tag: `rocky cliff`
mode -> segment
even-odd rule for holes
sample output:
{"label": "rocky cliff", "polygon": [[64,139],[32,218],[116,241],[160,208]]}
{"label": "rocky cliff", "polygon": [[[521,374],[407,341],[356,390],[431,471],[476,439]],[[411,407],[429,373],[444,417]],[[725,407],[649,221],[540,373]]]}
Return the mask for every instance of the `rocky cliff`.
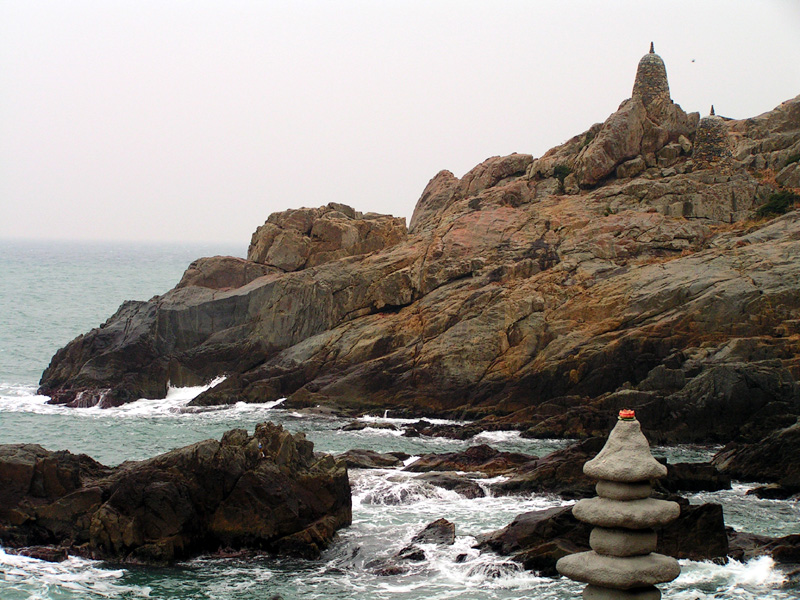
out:
{"label": "rocky cliff", "polygon": [[[668,95],[656,61],[649,57],[631,98],[606,120],[538,158],[523,154],[489,158],[459,179],[446,170],[436,175],[422,193],[407,231],[398,218],[357,212],[337,204],[274,214],[254,233],[247,260],[220,256],[195,261],[175,289],[147,302],[127,302],[102,326],[79,337],[57,353],[42,378],[40,392],[70,406],[111,405],[165,394],[168,382],[190,386],[226,373],[227,380],[194,400],[199,404],[269,401],[288,396],[287,406],[328,405],[353,413],[376,408],[415,414],[482,417],[538,435],[588,436],[608,431],[608,416],[624,404],[655,425],[653,441],[725,441],[756,436],[793,423],[800,407],[800,214],[790,206],[800,182],[800,95],[757,117],[739,121],[684,112]],[[773,204],[775,192],[785,192],[784,216],[757,218]]]}

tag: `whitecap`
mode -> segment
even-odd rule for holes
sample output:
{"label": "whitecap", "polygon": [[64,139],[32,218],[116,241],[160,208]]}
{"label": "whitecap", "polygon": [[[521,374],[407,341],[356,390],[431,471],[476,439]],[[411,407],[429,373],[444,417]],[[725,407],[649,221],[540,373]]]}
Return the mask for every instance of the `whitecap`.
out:
{"label": "whitecap", "polygon": [[422,417],[414,418],[395,418],[386,416],[389,411],[386,411],[383,416],[366,415],[359,417],[358,421],[370,422],[389,423],[399,425],[406,425],[418,423],[421,419],[433,425],[464,425],[469,423],[469,421],[462,421],[442,419]]}
{"label": "whitecap", "polygon": [[500,430],[496,431],[485,431],[475,435],[472,439],[473,442],[480,442],[489,444],[493,444],[516,441],[520,440],[521,433],[519,431]]}
{"label": "whitecap", "polygon": [[786,575],[775,567],[775,561],[770,556],[762,556],[746,562],[731,560],[725,565],[719,565],[709,561],[699,562],[681,560],[681,576],[665,588],[669,596],[678,600],[686,600],[718,598],[722,594],[731,598],[731,592],[735,590],[735,597],[744,600],[756,600],[767,596],[775,598],[787,597],[775,592],[786,582]]}
{"label": "whitecap", "polygon": [[0,547],[0,570],[4,575],[3,590],[15,589],[26,594],[31,598],[45,598],[61,596],[60,592],[73,592],[83,596],[118,597],[150,597],[151,588],[147,586],[133,586],[120,583],[126,573],[123,569],[99,569],[100,562],[75,557],[71,557],[61,563],[53,563],[18,555],[8,554]]}

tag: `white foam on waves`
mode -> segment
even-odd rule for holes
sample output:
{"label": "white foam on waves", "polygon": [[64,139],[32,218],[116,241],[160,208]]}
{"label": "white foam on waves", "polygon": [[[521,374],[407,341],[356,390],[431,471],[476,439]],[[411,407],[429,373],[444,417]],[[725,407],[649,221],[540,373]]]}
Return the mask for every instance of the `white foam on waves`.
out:
{"label": "white foam on waves", "polygon": [[130,586],[119,583],[126,571],[119,569],[114,570],[97,568],[98,562],[72,557],[60,563],[53,563],[18,555],[8,554],[0,547],[0,570],[3,574],[3,589],[6,593],[13,589],[25,594],[30,598],[50,598],[59,596],[56,590],[95,597],[138,597],[149,598],[151,591],[150,587]]}
{"label": "white foam on waves", "polygon": [[521,431],[497,430],[499,431],[486,431],[476,434],[470,441],[473,443],[495,444],[499,443],[517,441],[521,439]]}
{"label": "white foam on waves", "polygon": [[388,416],[389,411],[386,411],[384,416],[365,415],[358,418],[359,421],[367,422],[388,423],[399,425],[415,424],[421,420],[423,420],[434,425],[463,425],[469,422],[465,421],[461,421],[423,417],[417,418],[394,418]]}
{"label": "white foam on waves", "polygon": [[732,559],[727,565],[718,565],[710,561],[700,562],[681,560],[681,576],[665,588],[665,594],[676,600],[709,600],[721,598],[735,598],[743,600],[754,600],[766,597],[773,599],[797,598],[791,591],[784,592],[780,589],[786,580],[785,574],[775,567],[775,561],[767,555],[743,563]]}
{"label": "white foam on waves", "polygon": [[178,416],[188,413],[201,413],[222,411],[248,413],[271,409],[281,404],[286,398],[264,403],[247,403],[241,402],[228,406],[188,407],[187,404],[203,392],[214,387],[226,379],[223,375],[202,386],[180,387],[169,386],[164,399],[142,399],[116,407],[106,408],[93,407],[85,408],[70,408],[60,405],[48,405],[49,397],[36,394],[36,386],[18,386],[4,385],[0,397],[0,411],[58,415],[67,414],[71,416],[104,417],[159,417]]}

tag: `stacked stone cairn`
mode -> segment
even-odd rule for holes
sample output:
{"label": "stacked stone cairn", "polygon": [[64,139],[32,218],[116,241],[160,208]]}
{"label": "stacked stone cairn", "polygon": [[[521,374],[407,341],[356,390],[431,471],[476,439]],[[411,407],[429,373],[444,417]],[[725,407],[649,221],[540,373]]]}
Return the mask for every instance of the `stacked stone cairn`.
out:
{"label": "stacked stone cairn", "polygon": [[646,107],[656,100],[667,104],[670,103],[670,94],[666,68],[662,58],[655,53],[653,42],[651,42],[649,53],[644,55],[639,62],[632,93],[632,98],[641,100]]}
{"label": "stacked stone cairn", "polygon": [[728,140],[728,130],[724,120],[716,114],[712,104],[709,115],[700,119],[696,132],[693,159],[698,167],[707,168],[718,163],[729,162],[732,155]]}
{"label": "stacked stone cairn", "polygon": [[589,584],[582,593],[585,600],[660,600],[661,593],[656,584],[672,581],[680,574],[679,564],[674,558],[655,553],[657,538],[654,528],[662,527],[679,517],[680,509],[678,503],[650,498],[652,491],[651,481],[667,474],[666,467],[654,459],[650,452],[649,445],[632,410],[623,410],[604,447],[595,458],[585,463],[583,470],[585,474],[597,480],[596,490],[599,497],[579,501],[573,508],[575,518],[595,526],[590,535],[591,551],[574,554],[561,558],[556,565],[557,570],[566,577]]}

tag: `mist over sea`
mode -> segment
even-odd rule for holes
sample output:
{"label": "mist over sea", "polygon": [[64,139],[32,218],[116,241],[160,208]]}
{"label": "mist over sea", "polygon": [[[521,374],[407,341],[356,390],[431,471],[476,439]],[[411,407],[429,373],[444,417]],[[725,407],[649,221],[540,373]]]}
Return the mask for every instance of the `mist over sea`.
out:
{"label": "mist over sea", "polygon": [[[342,431],[345,419],[304,415],[280,409],[280,403],[257,405],[238,404],[221,410],[185,411],[185,404],[204,388],[171,389],[166,399],[141,401],[113,409],[70,409],[46,405],[47,398],[36,395],[37,382],[53,354],[73,338],[106,321],[124,300],[146,300],[173,287],[194,258],[219,254],[243,256],[245,247],[207,244],[150,244],[0,241],[0,443],[39,443],[51,450],[81,451],[108,465],[144,458],[221,434],[232,427],[246,427],[251,433],[256,423],[270,419],[293,431],[305,431],[317,450],[338,453],[354,447],[407,453],[450,452],[483,442],[501,450],[543,455],[569,443],[561,440],[526,440],[514,432],[487,432],[468,441],[402,437],[398,431],[368,427],[360,431]],[[492,600],[529,598],[561,600],[580,597],[581,583],[539,577],[505,558],[473,549],[476,535],[505,526],[520,512],[570,504],[555,496],[491,497],[468,499],[417,480],[417,474],[386,470],[352,470],[353,523],[318,560],[202,557],[167,569],[132,568],[75,558],[56,564],[8,554],[0,547],[0,600],[96,598],[267,599],[277,595],[285,600],[302,599]],[[800,580],[777,567],[769,557],[743,563],[732,561],[725,565],[683,561],[681,578],[663,587],[664,597],[679,600],[740,600],[800,598]],[[744,494],[754,485],[736,483],[730,491],[690,495],[691,503],[718,502],[724,505],[726,523],[744,531],[776,536],[800,532],[800,508],[796,501],[761,500]],[[400,575],[380,576],[366,566],[371,559],[392,556],[429,522],[442,517],[456,523],[455,546],[424,545],[427,558]],[[712,447],[654,448],[672,462],[709,460]],[[389,413],[373,415],[373,422],[402,424]]]}

